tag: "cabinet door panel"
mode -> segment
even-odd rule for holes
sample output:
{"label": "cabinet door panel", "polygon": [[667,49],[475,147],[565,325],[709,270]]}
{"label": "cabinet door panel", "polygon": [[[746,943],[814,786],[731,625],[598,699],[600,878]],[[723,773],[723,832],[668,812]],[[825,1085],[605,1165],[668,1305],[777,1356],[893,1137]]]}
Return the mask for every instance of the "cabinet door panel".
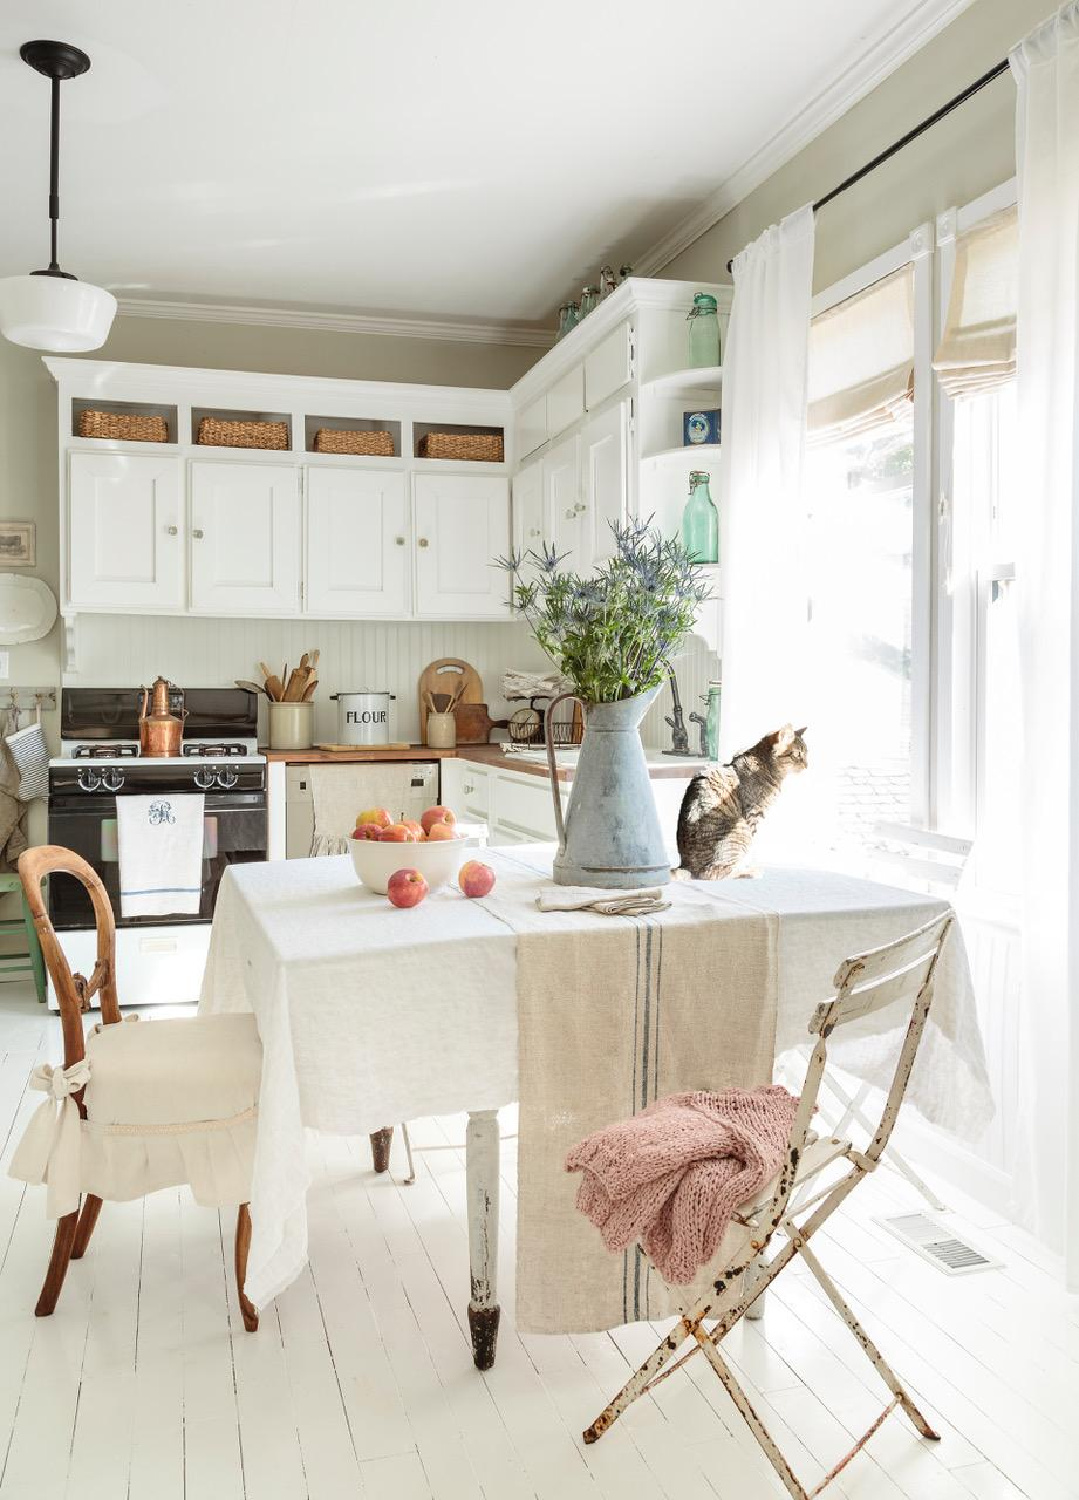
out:
{"label": "cabinet door panel", "polygon": [[466,474],[420,474],[415,477],[415,506],[417,613],[427,617],[510,618],[509,579],[505,571],[494,565],[496,559],[506,555],[510,541],[510,511],[508,481],[503,477]]}
{"label": "cabinet door panel", "polygon": [[280,465],[194,461],[191,467],[191,605],[196,610],[225,613],[298,613],[300,606],[300,508],[298,470]]}
{"label": "cabinet door panel", "polygon": [[614,550],[612,523],[624,520],[627,509],[627,437],[628,403],[621,402],[588,421],[582,435],[582,492],[585,509],[582,515],[580,546],[582,568],[591,569],[611,556]]}
{"label": "cabinet door panel", "polygon": [[73,453],[70,458],[68,502],[68,578],[70,603],[84,607],[155,610],[173,610],[183,608],[183,506],[182,461],[176,456]]}
{"label": "cabinet door panel", "polygon": [[405,478],[401,473],[360,469],[307,470],[308,585],[305,598],[308,611],[342,617],[401,615],[409,611],[409,572],[408,525]]}
{"label": "cabinet door panel", "polygon": [[545,396],[541,396],[519,411],[517,418],[516,431],[518,457],[525,457],[547,440],[547,416]]}
{"label": "cabinet door panel", "polygon": [[548,436],[553,438],[575,422],[584,412],[584,366],[577,365],[566,372],[548,391],[546,397],[546,424]]}
{"label": "cabinet door panel", "polygon": [[[545,539],[543,465],[538,461],[520,470],[513,480],[513,543],[515,555],[523,556],[532,553],[541,553]],[[525,561],[517,576],[519,582],[530,582],[536,574],[535,563]]]}
{"label": "cabinet door panel", "polygon": [[587,408],[592,411],[629,380],[632,373],[631,340],[629,323],[624,323],[599,344],[587,357],[585,363],[585,392]]}
{"label": "cabinet door panel", "polygon": [[550,450],[543,461],[544,509],[544,536],[560,554],[568,554],[564,566],[575,569],[580,567],[583,503],[581,499],[579,464],[580,442],[576,434]]}

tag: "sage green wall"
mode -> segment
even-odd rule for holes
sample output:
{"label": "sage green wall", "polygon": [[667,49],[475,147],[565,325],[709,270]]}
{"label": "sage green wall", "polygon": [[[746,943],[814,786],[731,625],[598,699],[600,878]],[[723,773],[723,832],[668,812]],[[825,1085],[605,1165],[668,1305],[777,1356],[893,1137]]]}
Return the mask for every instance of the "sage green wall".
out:
{"label": "sage green wall", "polygon": [[[1048,0],[977,0],[954,22],[664,268],[662,277],[708,280],[727,279],[726,262],[767,227],[806,202],[818,199],[1008,54],[1012,46],[1058,8]],[[817,290],[828,286],[898,243],[916,226],[951,206],[965,203],[1015,174],[1015,89],[1009,73],[998,79],[882,167],[818,213],[814,281]]]}

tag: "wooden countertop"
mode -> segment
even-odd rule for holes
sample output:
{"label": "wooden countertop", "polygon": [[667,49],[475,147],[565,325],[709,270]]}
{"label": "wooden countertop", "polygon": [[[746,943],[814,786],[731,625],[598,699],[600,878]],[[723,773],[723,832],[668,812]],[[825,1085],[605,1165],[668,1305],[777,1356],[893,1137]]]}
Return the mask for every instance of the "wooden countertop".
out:
{"label": "wooden countertop", "polygon": [[[546,760],[527,759],[518,754],[508,754],[497,744],[459,745],[456,751],[458,757],[499,769],[522,773],[547,779],[549,774]],[[709,764],[702,759],[663,756],[660,752],[648,750],[647,754],[649,763],[649,774],[653,779],[690,778]],[[563,782],[572,780],[574,767],[562,765],[557,768],[557,778]]]}
{"label": "wooden countertop", "polygon": [[453,758],[458,752],[452,750],[436,749],[421,745],[414,745],[403,748],[393,748],[385,746],[358,746],[340,750],[329,751],[316,748],[287,750],[262,749],[269,761],[296,764],[316,764],[386,762],[410,762],[440,760],[446,758]]}

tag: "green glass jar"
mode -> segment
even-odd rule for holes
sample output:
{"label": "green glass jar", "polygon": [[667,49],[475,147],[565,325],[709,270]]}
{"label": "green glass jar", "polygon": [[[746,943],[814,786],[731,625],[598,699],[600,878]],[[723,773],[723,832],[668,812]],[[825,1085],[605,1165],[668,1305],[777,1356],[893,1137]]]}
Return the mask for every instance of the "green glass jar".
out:
{"label": "green glass jar", "polygon": [[711,496],[709,487],[710,475],[702,471],[692,471],[689,477],[690,493],[683,512],[682,524],[683,544],[694,562],[701,564],[716,564],[719,560],[719,527],[717,510]]}
{"label": "green glass jar", "polygon": [[600,303],[600,289],[595,286],[584,286],[580,301],[580,320],[583,321]]}
{"label": "green glass jar", "polygon": [[689,365],[693,368],[710,368],[720,365],[720,338],[716,298],[710,294],[699,293],[694,296],[694,305],[688,316],[689,326]]}
{"label": "green glass jar", "polygon": [[721,682],[716,680],[709,682],[706,703],[704,734],[707,757],[713,761],[718,761],[718,753],[721,695]]}
{"label": "green glass jar", "polygon": [[559,325],[557,335],[558,341],[564,337],[576,327],[579,320],[579,314],[578,305],[574,300],[561,306],[559,310]]}

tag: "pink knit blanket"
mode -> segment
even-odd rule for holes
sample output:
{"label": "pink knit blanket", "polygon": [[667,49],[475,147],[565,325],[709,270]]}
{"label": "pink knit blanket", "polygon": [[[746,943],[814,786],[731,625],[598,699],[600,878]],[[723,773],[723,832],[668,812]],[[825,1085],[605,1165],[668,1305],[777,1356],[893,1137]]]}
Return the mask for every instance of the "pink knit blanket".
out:
{"label": "pink knit blanket", "polygon": [[566,1157],[566,1171],[583,1173],[576,1200],[577,1208],[599,1228],[608,1250],[619,1253],[638,1240],[667,1282],[686,1285],[717,1253],[733,1212],[762,1189],[779,1171],[798,1103],[782,1086],[766,1086],[751,1090],[732,1088],[718,1093],[694,1092],[677,1094],[658,1100],[634,1117],[586,1136]]}

